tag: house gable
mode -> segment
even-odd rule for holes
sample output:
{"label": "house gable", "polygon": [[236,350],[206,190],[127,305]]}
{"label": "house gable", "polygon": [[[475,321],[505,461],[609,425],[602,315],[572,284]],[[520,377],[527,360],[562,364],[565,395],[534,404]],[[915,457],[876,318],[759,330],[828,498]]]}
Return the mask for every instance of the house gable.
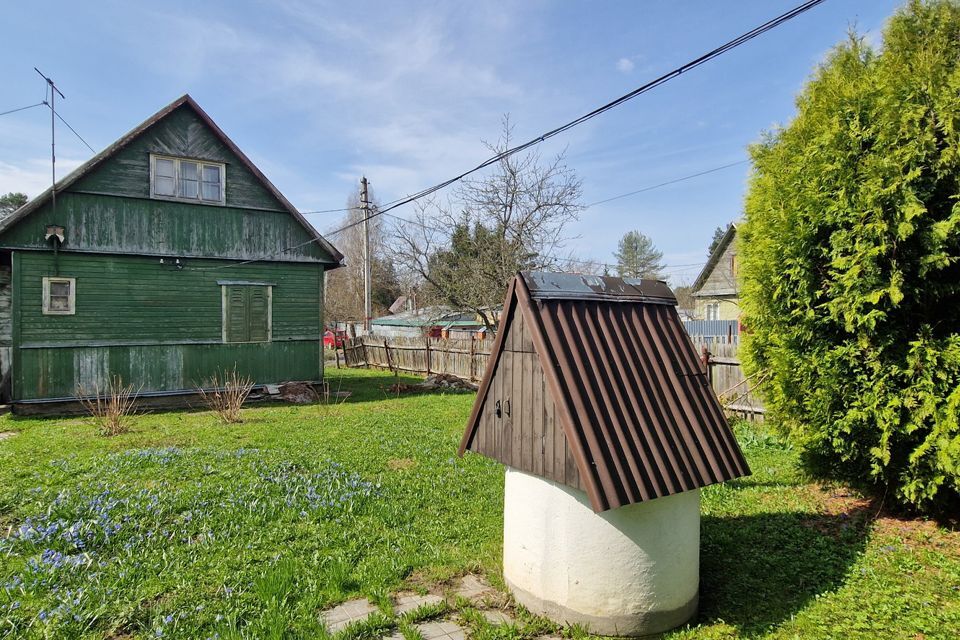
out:
{"label": "house gable", "polygon": [[701,272],[694,283],[692,295],[696,297],[735,297],[739,293],[736,278],[736,226],[731,224]]}
{"label": "house gable", "polygon": [[[49,223],[65,227],[64,251],[192,257],[323,263],[330,269],[339,266],[343,256],[312,227],[190,97],[185,95],[153,116],[58,183],[54,213],[49,190],[0,223],[0,248],[50,249],[43,232]],[[215,162],[224,166],[224,203],[213,203],[152,198],[150,191],[151,154]]]}

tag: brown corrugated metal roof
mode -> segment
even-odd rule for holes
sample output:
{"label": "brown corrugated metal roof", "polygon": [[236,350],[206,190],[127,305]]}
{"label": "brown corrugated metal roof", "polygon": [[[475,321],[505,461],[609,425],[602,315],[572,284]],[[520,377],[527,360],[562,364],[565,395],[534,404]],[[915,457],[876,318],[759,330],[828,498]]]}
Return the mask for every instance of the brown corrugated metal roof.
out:
{"label": "brown corrugated metal roof", "polygon": [[[498,370],[510,324],[519,314],[541,364],[544,386],[555,407],[556,420],[579,471],[578,484],[586,491],[597,512],[711,485],[751,473],[676,311],[674,295],[663,282],[565,274],[523,273],[511,284],[491,358],[461,445],[461,454],[468,448],[510,464],[519,459],[507,449],[512,443],[496,438],[475,439],[492,381]],[[524,471],[539,472],[536,463]]]}

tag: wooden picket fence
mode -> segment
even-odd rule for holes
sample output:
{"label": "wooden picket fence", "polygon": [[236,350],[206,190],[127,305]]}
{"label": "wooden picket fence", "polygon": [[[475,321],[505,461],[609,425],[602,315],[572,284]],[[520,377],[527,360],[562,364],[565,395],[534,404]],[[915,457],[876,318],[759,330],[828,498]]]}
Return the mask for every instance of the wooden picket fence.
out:
{"label": "wooden picket fence", "polygon": [[728,413],[749,420],[762,421],[764,416],[764,406],[759,393],[764,382],[764,375],[745,376],[739,356],[739,343],[719,340],[709,341],[702,340],[700,336],[691,336],[698,353],[703,354],[705,348],[708,355],[707,362],[708,377],[715,392]]}
{"label": "wooden picket fence", "polygon": [[[371,367],[406,373],[427,375],[443,373],[455,375],[466,380],[477,381],[484,376],[493,340],[384,337],[368,335],[346,340],[337,351],[337,366],[342,361],[346,367]],[[763,420],[764,408],[758,392],[763,383],[763,376],[746,377],[738,357],[739,345],[735,342],[728,342],[721,339],[703,340],[701,336],[691,336],[698,353],[708,352],[708,375],[712,386],[728,413],[750,420]]]}
{"label": "wooden picket fence", "polygon": [[387,338],[370,335],[346,340],[338,353],[342,353],[344,364],[349,367],[372,367],[386,369],[391,371],[426,375],[439,374],[451,374],[466,380],[477,381],[484,375],[493,340],[417,338],[391,337]]}

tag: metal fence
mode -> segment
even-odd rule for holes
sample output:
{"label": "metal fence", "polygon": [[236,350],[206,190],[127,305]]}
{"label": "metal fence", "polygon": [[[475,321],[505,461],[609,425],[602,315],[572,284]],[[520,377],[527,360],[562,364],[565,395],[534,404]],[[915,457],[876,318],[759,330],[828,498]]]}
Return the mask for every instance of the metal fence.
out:
{"label": "metal fence", "polygon": [[683,324],[686,331],[695,341],[699,340],[708,344],[722,343],[729,344],[739,344],[739,322],[735,320],[685,320]]}
{"label": "metal fence", "polygon": [[400,372],[429,375],[442,373],[451,374],[466,380],[475,381],[484,376],[493,340],[418,338],[363,336],[345,341],[338,351],[338,363],[341,355],[347,367],[375,367]]}

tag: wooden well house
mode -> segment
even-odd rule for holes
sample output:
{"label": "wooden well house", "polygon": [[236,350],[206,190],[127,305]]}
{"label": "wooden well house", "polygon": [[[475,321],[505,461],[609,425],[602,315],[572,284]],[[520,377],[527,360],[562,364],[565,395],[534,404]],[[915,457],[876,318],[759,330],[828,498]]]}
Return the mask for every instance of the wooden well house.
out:
{"label": "wooden well house", "polygon": [[677,313],[675,297],[665,282],[552,273],[521,273],[510,284],[497,337],[460,449],[484,454],[505,464],[504,577],[519,601],[532,610],[566,623],[578,622],[603,635],[646,635],[681,625],[696,612],[699,578],[699,488],[749,474],[749,469]]}

